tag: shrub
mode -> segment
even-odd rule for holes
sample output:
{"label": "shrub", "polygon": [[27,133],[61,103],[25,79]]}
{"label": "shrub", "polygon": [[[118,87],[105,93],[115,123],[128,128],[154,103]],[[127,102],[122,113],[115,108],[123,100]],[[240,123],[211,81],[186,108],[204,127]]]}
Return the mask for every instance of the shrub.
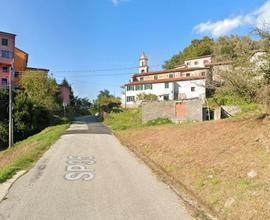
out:
{"label": "shrub", "polygon": [[146,126],[153,126],[158,125],[169,124],[173,124],[173,123],[170,119],[166,118],[156,118],[158,119],[151,120],[145,123]]}

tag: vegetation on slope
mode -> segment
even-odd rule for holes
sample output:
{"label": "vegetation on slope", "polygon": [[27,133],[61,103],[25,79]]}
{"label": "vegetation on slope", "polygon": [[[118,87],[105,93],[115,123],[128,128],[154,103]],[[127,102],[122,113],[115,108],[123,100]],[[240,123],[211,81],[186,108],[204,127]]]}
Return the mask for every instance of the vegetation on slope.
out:
{"label": "vegetation on slope", "polygon": [[26,170],[30,169],[33,165],[51,145],[55,143],[56,141],[63,133],[69,126],[69,124],[65,124],[61,125],[53,126],[45,129],[39,133],[24,140],[15,144],[15,146],[11,148],[4,151],[0,152],[0,182],[3,182],[12,177],[17,171],[22,170]]}

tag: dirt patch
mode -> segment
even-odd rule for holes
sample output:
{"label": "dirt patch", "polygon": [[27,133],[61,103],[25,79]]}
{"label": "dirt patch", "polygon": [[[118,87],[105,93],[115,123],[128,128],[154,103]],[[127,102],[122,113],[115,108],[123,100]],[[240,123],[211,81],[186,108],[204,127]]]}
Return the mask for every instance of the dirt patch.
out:
{"label": "dirt patch", "polygon": [[6,151],[0,154],[0,168],[1,168],[9,164],[13,161],[19,156],[17,155],[22,155],[29,151],[40,143],[39,141],[35,141],[29,144],[26,144],[22,146],[13,148],[8,151]]}
{"label": "dirt patch", "polygon": [[[253,118],[254,119],[231,121],[233,120],[180,125],[174,125],[134,129],[118,132],[117,135],[123,144],[152,160],[185,187],[201,201],[209,207],[222,219],[270,219],[270,149],[270,124],[269,120],[260,120]],[[248,173],[254,174],[251,178]]]}

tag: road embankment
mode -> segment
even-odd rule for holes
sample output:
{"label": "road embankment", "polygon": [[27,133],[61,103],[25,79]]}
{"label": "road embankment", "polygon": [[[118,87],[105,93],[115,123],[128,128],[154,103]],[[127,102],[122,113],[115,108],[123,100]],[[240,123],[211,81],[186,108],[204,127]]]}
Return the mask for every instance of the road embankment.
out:
{"label": "road embankment", "polygon": [[69,124],[65,124],[61,125],[53,126],[45,129],[39,133],[28,138],[20,142],[16,143],[14,147],[0,152],[0,183],[2,183],[9,179],[16,173],[21,170],[26,170],[30,169],[49,147],[53,145],[69,126]]}

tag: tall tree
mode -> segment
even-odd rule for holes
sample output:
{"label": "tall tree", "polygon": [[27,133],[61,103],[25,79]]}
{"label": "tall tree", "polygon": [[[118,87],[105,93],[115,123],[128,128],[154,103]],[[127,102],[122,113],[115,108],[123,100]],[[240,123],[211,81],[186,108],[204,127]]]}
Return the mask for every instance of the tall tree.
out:
{"label": "tall tree", "polygon": [[191,41],[190,45],[189,45],[181,52],[180,52],[167,61],[165,61],[165,63],[163,66],[164,69],[172,69],[176,67],[178,65],[183,64],[184,60],[186,59],[193,58],[206,55],[211,55],[213,52],[212,48],[214,43],[213,39],[210,38],[206,36],[201,39],[195,39]]}
{"label": "tall tree", "polygon": [[59,111],[61,103],[60,98],[60,91],[55,79],[51,77],[49,77],[47,73],[42,71],[29,71],[24,74],[20,82],[22,87],[27,94],[30,100],[36,105],[44,108],[51,112],[55,112]]}
{"label": "tall tree", "polygon": [[253,51],[259,48],[259,44],[257,41],[253,40],[248,36],[242,36],[232,35],[230,36],[223,36],[218,38],[213,45],[213,57],[214,55],[216,61],[228,61],[228,60],[242,63],[243,62],[247,62],[248,60],[247,59]]}
{"label": "tall tree", "polygon": [[106,89],[102,91],[101,90],[97,97],[96,103],[101,106],[106,105],[113,103],[119,103],[119,104],[121,103],[120,98],[118,98],[114,96],[111,94],[110,94],[109,90],[106,90]]}
{"label": "tall tree", "polygon": [[1,89],[0,90],[0,150],[5,148],[7,146],[8,142],[8,94],[7,90]]}

